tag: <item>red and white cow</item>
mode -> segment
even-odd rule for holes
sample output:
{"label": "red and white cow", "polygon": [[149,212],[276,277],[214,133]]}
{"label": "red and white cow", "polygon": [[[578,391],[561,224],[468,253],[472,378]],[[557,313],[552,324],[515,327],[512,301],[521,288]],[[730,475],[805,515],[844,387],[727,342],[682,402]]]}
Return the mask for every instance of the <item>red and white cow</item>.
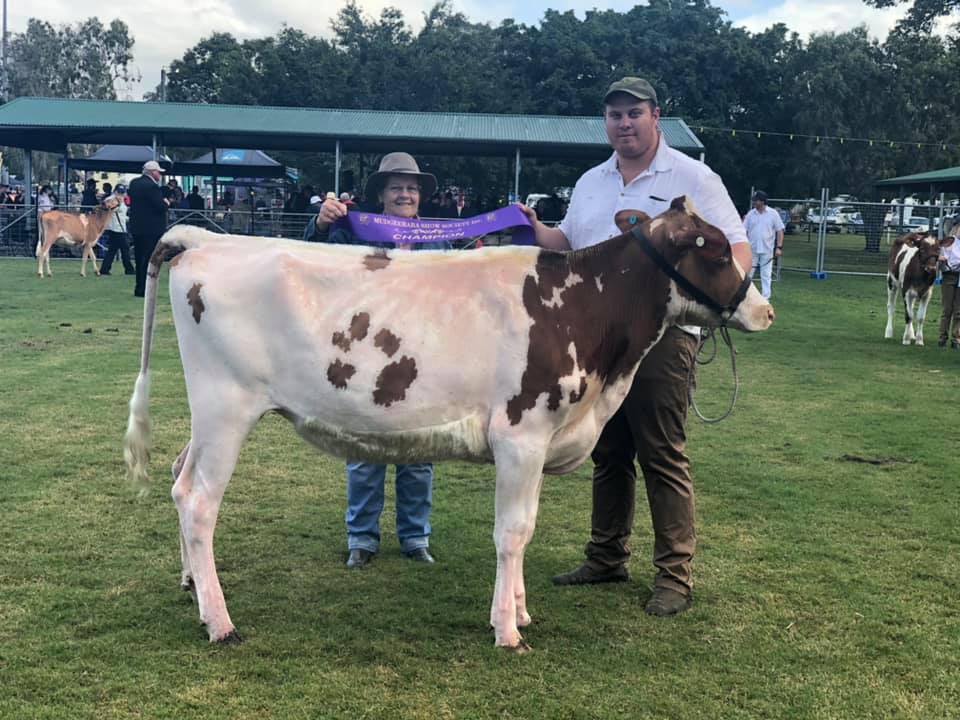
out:
{"label": "red and white cow", "polygon": [[[500,247],[468,252],[406,252],[215,234],[182,225],[165,233],[150,261],[146,291],[141,367],[131,401],[124,455],[132,480],[144,485],[149,461],[149,360],[160,265],[170,257],[170,295],[192,417],[190,440],[175,462],[172,494],[181,522],[182,587],[194,591],[211,642],[237,641],[215,568],[212,540],[219,507],[245,438],[263,414],[273,411],[288,419],[301,436],[330,454],[387,463],[455,459],[496,464],[495,512],[496,582],[490,617],[497,646],[526,650],[518,628],[529,624],[522,568],[524,551],[533,533],[543,473],[568,473],[587,460],[605,423],[622,403],[642,358],[673,322],[718,325],[721,309],[732,328],[761,331],[773,323],[774,313],[733,258],[726,237],[678,198],[669,210],[654,219],[639,214],[632,231],[583,251],[563,253],[528,247]],[[645,247],[656,250],[662,264],[654,262]]]}
{"label": "red and white cow", "polygon": [[80,246],[82,250],[81,276],[86,277],[85,270],[88,258],[92,261],[96,275],[100,274],[93,248],[106,227],[119,204],[118,197],[111,195],[106,198],[103,203],[86,214],[51,210],[44,213],[40,218],[36,256],[38,260],[38,276],[44,278],[44,264],[47,275],[52,276],[49,258],[50,249],[54,244],[69,247]]}
{"label": "red and white cow", "polygon": [[923,336],[923,325],[937,272],[937,263],[940,247],[935,237],[917,233],[909,233],[896,239],[891,247],[887,277],[888,296],[887,305],[888,319],[884,336],[887,340],[893,337],[894,318],[897,294],[901,294],[904,302],[906,326],[901,343],[908,345],[914,341],[920,346],[924,345]]}

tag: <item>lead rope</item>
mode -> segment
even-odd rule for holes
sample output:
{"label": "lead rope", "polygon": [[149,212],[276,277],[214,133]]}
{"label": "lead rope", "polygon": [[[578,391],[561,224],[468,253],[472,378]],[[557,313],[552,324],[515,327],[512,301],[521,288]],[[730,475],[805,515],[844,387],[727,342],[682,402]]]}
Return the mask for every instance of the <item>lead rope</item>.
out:
{"label": "lead rope", "polygon": [[[720,325],[719,330],[722,338],[729,348],[734,385],[734,387],[729,407],[722,415],[712,418],[708,418],[702,413],[697,405],[694,395],[695,390],[694,373],[697,365],[707,365],[716,359],[718,351],[717,343],[713,328],[708,329],[700,338],[695,356],[695,361],[688,372],[688,388],[690,404],[698,418],[704,422],[710,424],[718,423],[732,414],[739,393],[739,379],[736,366],[736,351],[726,325]],[[701,360],[701,353],[708,339],[713,341],[712,353],[708,358]]]}

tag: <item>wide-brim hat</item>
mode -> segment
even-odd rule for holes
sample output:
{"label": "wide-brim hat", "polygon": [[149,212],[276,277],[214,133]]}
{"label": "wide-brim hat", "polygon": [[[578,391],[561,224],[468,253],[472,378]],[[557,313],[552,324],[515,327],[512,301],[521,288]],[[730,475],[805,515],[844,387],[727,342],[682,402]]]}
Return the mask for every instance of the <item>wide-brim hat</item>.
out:
{"label": "wide-brim hat", "polygon": [[421,197],[431,198],[437,187],[437,181],[434,175],[421,172],[417,163],[410,154],[403,152],[393,152],[382,157],[377,173],[372,174],[368,179],[365,188],[365,193],[368,200],[372,200],[382,191],[388,177],[392,175],[408,175],[417,177],[421,185]]}

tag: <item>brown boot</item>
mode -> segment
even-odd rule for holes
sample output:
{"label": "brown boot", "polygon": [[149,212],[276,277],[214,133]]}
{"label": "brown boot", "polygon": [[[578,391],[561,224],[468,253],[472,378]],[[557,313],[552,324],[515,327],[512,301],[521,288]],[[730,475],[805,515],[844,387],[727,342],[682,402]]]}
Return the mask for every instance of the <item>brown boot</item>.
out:
{"label": "brown boot", "polygon": [[645,612],[649,615],[660,617],[666,617],[676,615],[685,611],[692,606],[692,598],[677,591],[664,587],[655,587],[652,595],[645,607]]}

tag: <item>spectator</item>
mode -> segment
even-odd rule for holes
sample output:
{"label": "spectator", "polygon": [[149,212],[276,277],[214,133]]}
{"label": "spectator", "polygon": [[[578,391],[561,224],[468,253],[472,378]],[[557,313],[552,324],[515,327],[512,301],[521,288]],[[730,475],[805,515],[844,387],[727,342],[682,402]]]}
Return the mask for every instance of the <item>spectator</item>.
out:
{"label": "spectator", "polygon": [[134,291],[135,297],[144,297],[147,268],[147,264],[160,237],[166,229],[169,200],[164,198],[160,183],[162,172],[160,165],[152,159],[143,165],[142,175],[136,178],[130,183],[129,192],[131,202],[129,214],[129,230],[134,242],[136,281]]}
{"label": "spectator", "polygon": [[45,184],[40,189],[38,193],[37,200],[38,215],[41,215],[48,211],[53,209],[56,205],[53,195],[51,186],[49,184]]}
{"label": "spectator", "polygon": [[319,195],[314,194],[309,199],[309,210],[314,213],[319,213],[322,205],[325,199]]}
{"label": "spectator", "polygon": [[[346,521],[349,554],[346,567],[357,568],[367,565],[379,550],[380,538],[379,520],[383,509],[386,465],[350,459],[347,464],[347,502]],[[402,552],[412,560],[428,563],[435,562],[429,551],[430,519],[432,504],[433,467],[431,463],[410,463],[396,465],[396,515],[397,533]],[[436,180],[433,175],[421,172],[414,158],[407,153],[396,152],[383,156],[378,171],[368,178],[365,194],[367,198],[377,197],[383,214],[408,218],[419,217],[420,197],[430,197],[436,188]],[[304,239],[335,243],[365,244],[343,228],[331,229],[331,224],[347,215],[349,208],[334,196],[327,197],[315,219],[311,220],[305,231]],[[429,247],[450,247],[444,244]]]}
{"label": "spectator", "polygon": [[99,203],[97,196],[96,181],[91,178],[86,181],[84,189],[82,193],[80,202],[81,208],[89,211],[96,207]]}
{"label": "spectator", "polygon": [[200,189],[198,185],[194,185],[187,197],[188,207],[191,210],[195,211],[204,209],[204,202],[203,198],[200,194]]}
{"label": "spectator", "polygon": [[345,205],[348,209],[356,205],[351,197],[349,192],[341,192],[339,199],[342,204]]}
{"label": "spectator", "polygon": [[542,222],[553,223],[557,223],[563,218],[563,203],[555,191],[547,197],[541,199],[537,204],[536,209],[538,217]]}
{"label": "spectator", "polygon": [[756,191],[753,196],[753,208],[747,214],[744,220],[744,225],[753,255],[753,276],[759,270],[761,281],[761,294],[766,299],[770,299],[773,262],[781,255],[784,237],[784,225],[778,212],[767,207],[767,194],[762,191]]}
{"label": "spectator", "polygon": [[[628,577],[629,541],[632,530],[636,492],[636,460],[640,459],[654,534],[653,563],[657,570],[653,592],[644,609],[653,616],[672,616],[692,606],[692,563],[696,542],[693,486],[686,454],[686,420],[699,328],[670,327],[644,358],[624,402],[607,422],[594,449],[592,531],[582,566],[553,578],[557,586],[627,581]],[[660,111],[655,90],[645,79],[627,76],[611,85],[603,99],[606,136],[614,151],[609,159],[588,171],[578,180],[567,212],[559,227],[551,228],[539,221],[532,209],[520,206],[533,224],[538,245],[558,249],[586,249],[621,233],[613,221],[617,210],[639,210],[652,217],[666,210],[672,199],[685,194],[698,207],[705,220],[723,231],[732,244],[732,254],[744,269],[752,264],[743,224],[720,178],[707,166],[669,147],[658,131]]]}
{"label": "spectator", "polygon": [[[942,313],[939,328],[939,335],[938,346],[945,348],[949,339],[951,349],[960,349],[960,282],[960,240],[960,215],[954,217],[950,231],[945,235],[941,245],[940,261],[942,269],[942,283],[941,287]],[[948,225],[945,219],[944,224]]]}
{"label": "spectator", "polygon": [[126,275],[136,275],[135,269],[130,258],[130,252],[127,237],[127,225],[128,207],[126,202],[127,196],[125,185],[118,184],[112,193],[119,203],[104,233],[106,237],[106,249],[100,273],[102,275],[110,275],[113,262],[118,252],[119,252]]}

